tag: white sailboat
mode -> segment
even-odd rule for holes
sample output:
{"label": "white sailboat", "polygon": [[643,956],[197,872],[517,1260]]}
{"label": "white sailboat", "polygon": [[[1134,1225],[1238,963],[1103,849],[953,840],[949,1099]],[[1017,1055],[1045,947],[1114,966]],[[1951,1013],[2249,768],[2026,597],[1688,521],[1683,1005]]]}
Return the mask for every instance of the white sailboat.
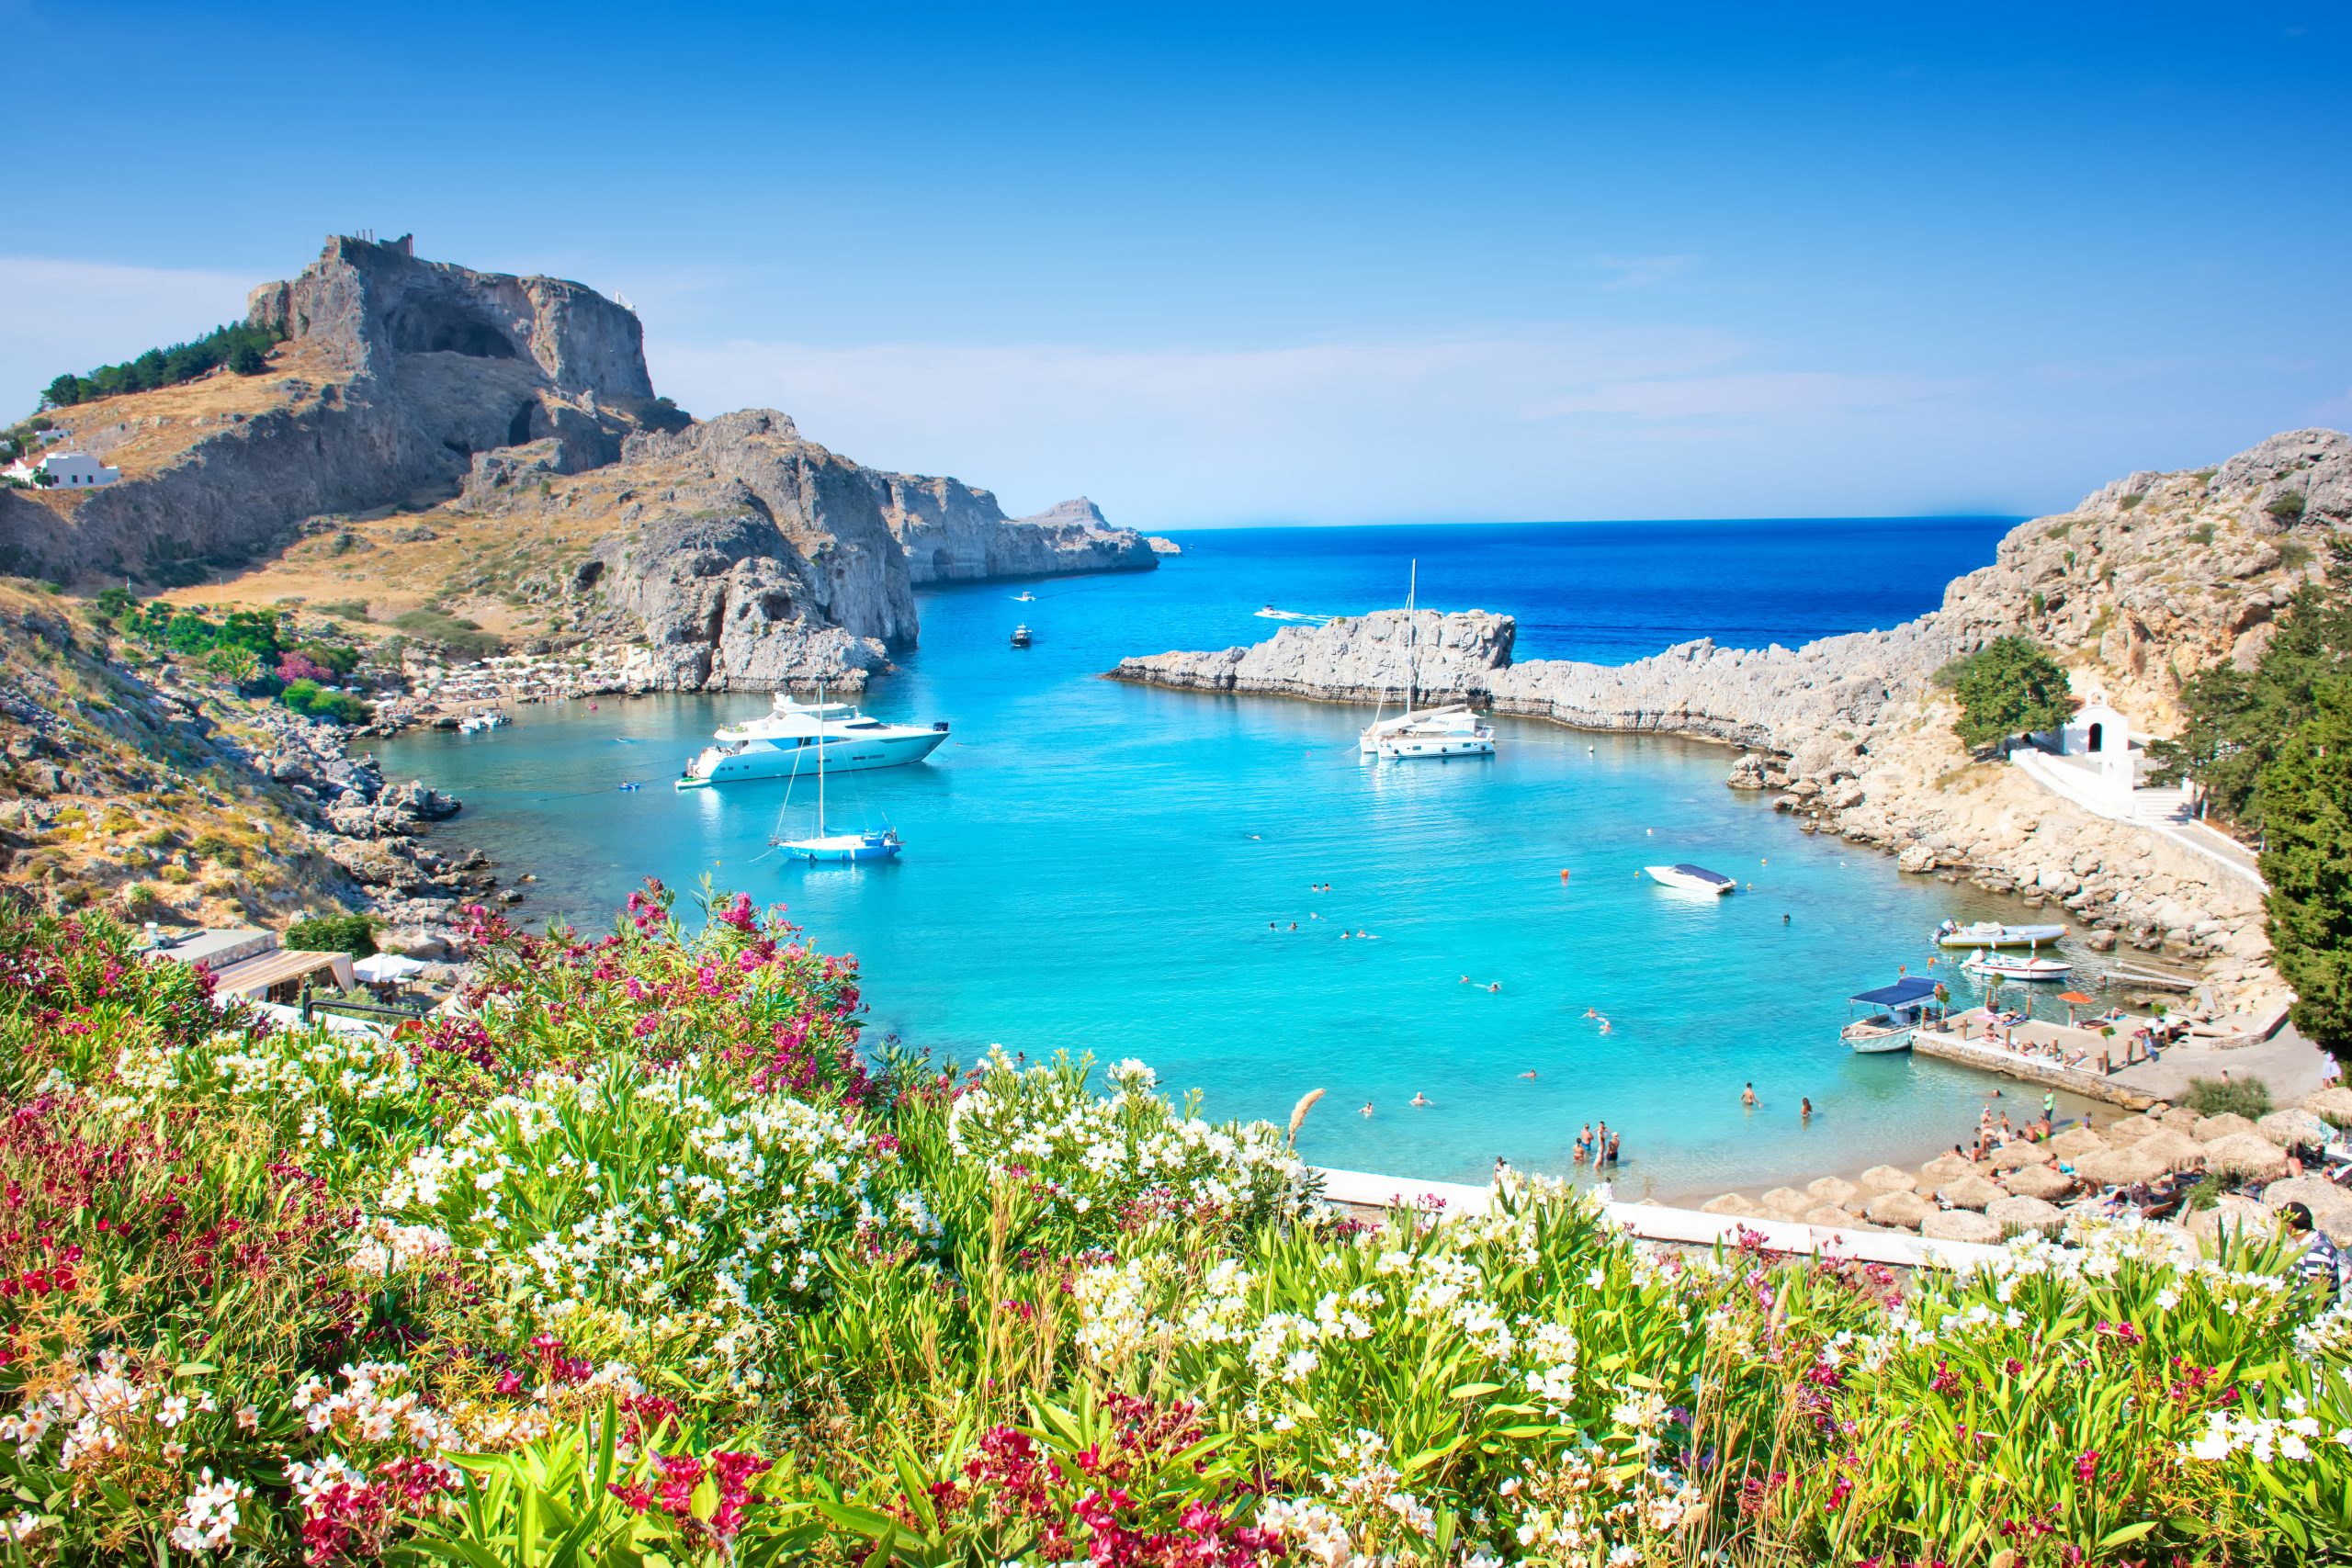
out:
{"label": "white sailboat", "polygon": [[[807,838],[772,840],[787,857],[813,863],[854,863],[895,858],[904,845],[893,829],[842,834],[828,833],[826,820],[826,747],[820,745],[811,749],[816,751],[819,796],[815,835]],[[819,686],[819,709],[825,707],[821,681]]]}
{"label": "white sailboat", "polygon": [[1453,705],[1416,712],[1412,705],[1416,694],[1418,624],[1415,617],[1418,562],[1413,561],[1408,577],[1407,674],[1403,713],[1393,718],[1385,718],[1385,691],[1373,723],[1361,733],[1359,754],[1388,761],[1444,760],[1458,756],[1493,756],[1496,750],[1493,728],[1464,705]]}

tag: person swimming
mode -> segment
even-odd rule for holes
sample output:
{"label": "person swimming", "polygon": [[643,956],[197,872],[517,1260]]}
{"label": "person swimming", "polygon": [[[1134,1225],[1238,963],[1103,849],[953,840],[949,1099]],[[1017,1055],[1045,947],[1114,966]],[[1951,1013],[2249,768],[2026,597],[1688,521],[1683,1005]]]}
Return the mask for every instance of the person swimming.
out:
{"label": "person swimming", "polygon": [[1741,1100],[1744,1106],[1752,1109],[1759,1103],[1751,1081],[1744,1085]]}
{"label": "person swimming", "polygon": [[1417,1091],[1409,1104],[1414,1107],[1424,1108],[1430,1107],[1432,1103],[1423,1093]]}
{"label": "person swimming", "polygon": [[1539,1077],[1537,1069],[1530,1069],[1517,1076],[1523,1079],[1534,1079]]}
{"label": "person swimming", "polygon": [[1361,1109],[1360,1114],[1366,1118],[1374,1117],[1374,1102],[1368,1100]]}
{"label": "person swimming", "polygon": [[1491,993],[1498,993],[1503,989],[1499,982],[1493,982],[1488,985],[1487,988]]}

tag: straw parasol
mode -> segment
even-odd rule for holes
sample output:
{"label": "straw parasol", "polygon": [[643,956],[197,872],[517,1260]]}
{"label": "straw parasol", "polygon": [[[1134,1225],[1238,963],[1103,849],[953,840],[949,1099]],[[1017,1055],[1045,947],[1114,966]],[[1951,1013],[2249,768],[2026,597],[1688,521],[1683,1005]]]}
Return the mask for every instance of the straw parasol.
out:
{"label": "straw parasol", "polygon": [[1856,1216],[1847,1209],[1834,1204],[1823,1204],[1806,1212],[1803,1218],[1807,1224],[1833,1228],[1848,1228],[1856,1224]]}
{"label": "straw parasol", "polygon": [[1998,1224],[2006,1235],[2023,1229],[2052,1233],[2063,1224],[2064,1214],[2054,1204],[2031,1196],[2011,1196],[1989,1204],[1984,1211],[1985,1218]]}
{"label": "straw parasol", "polygon": [[1953,1155],[1944,1155],[1926,1162],[1919,1169],[1920,1184],[1930,1189],[1942,1183],[1967,1174],[1974,1168],[1969,1162]]}
{"label": "straw parasol", "polygon": [[1882,1164],[1866,1169],[1858,1179],[1861,1193],[1873,1197],[1889,1192],[1916,1190],[1918,1179],[1910,1172],[1894,1166]]}
{"label": "straw parasol", "polygon": [[1969,1175],[1947,1183],[1939,1189],[1937,1195],[1939,1200],[1954,1207],[1979,1210],[2006,1195],[2001,1188],[1981,1176]]}
{"label": "straw parasol", "polygon": [[2125,1146],[2132,1144],[2158,1130],[2163,1123],[2149,1115],[2142,1114],[2120,1118],[2098,1130],[2098,1134],[2109,1146]]}
{"label": "straw parasol", "polygon": [[2035,1166],[2016,1171],[2007,1176],[2003,1183],[2013,1195],[2049,1201],[2065,1195],[2075,1188],[2076,1182],[2052,1166]]}
{"label": "straw parasol", "polygon": [[1736,1193],[1724,1193],[1700,1205],[1702,1212],[1713,1214],[1740,1217],[1753,1216],[1758,1212],[1755,1203],[1743,1195]]}
{"label": "straw parasol", "polygon": [[2086,1127],[2077,1126],[2058,1134],[2041,1146],[2061,1158],[2069,1159],[2109,1146],[2098,1132]]}
{"label": "straw parasol", "polygon": [[2270,1212],[2259,1203],[2240,1194],[2223,1194],[2211,1205],[2193,1212],[2186,1217],[2186,1226],[2192,1235],[2200,1235],[2226,1231],[2258,1235],[2267,1234],[2275,1228],[2276,1222]]}
{"label": "straw parasol", "polygon": [[2078,991],[2069,991],[2060,994],[2057,999],[2068,1006],[2068,1027],[2074,1027],[2075,1023],[2075,1008],[2080,1007],[2096,1006],[2095,998]]}
{"label": "straw parasol", "polygon": [[2271,1181],[2286,1174],[2287,1157],[2279,1148],[2254,1133],[2233,1134],[2204,1145],[2209,1168],[2220,1175]]}
{"label": "straw parasol", "polygon": [[2310,1111],[2300,1109],[2288,1109],[2270,1112],[2258,1120],[2256,1129],[2261,1135],[2278,1146],[2290,1149],[2324,1145],[2335,1134],[2326,1122]]}
{"label": "straw parasol", "polygon": [[2211,1143],[2226,1136],[2256,1133],[2257,1124],[2250,1119],[2235,1112],[2226,1112],[2200,1118],[2187,1131],[2199,1143]]}
{"label": "straw parasol", "polygon": [[2127,1147],[2086,1154],[2074,1162],[2077,1173],[2086,1181],[2102,1186],[2129,1186],[2155,1180],[2165,1174],[2168,1168],[2165,1161],[2136,1147]]}
{"label": "straw parasol", "polygon": [[2001,1241],[2002,1227],[1983,1214],[1964,1210],[1937,1212],[1925,1217],[1920,1227],[1922,1235],[1928,1239],[1980,1244],[1994,1244]]}
{"label": "straw parasol", "polygon": [[1831,1176],[1819,1179],[1808,1184],[1804,1190],[1820,1204],[1841,1206],[1849,1202],[1860,1190],[1855,1183]]}
{"label": "straw parasol", "polygon": [[2337,1127],[2352,1127],[2352,1089],[2339,1085],[2314,1091],[2303,1099],[2301,1105]]}
{"label": "straw parasol", "polygon": [[2165,1110],[2159,1117],[2153,1110],[2148,1113],[2163,1125],[2192,1134],[2197,1124],[2204,1119],[2199,1113],[2187,1107],[2176,1106]]}
{"label": "straw parasol", "polygon": [[2273,1181],[2265,1188],[2261,1201],[2274,1211],[2291,1201],[2301,1202],[2312,1213],[2315,1221],[2333,1236],[2336,1228],[2328,1223],[2332,1218],[2352,1223],[2352,1195],[2321,1177],[2308,1175]]}
{"label": "straw parasol", "polygon": [[1882,1194],[1871,1200],[1863,1211],[1872,1224],[1915,1230],[1929,1215],[1938,1213],[1934,1203],[1914,1192],[1893,1191]]}
{"label": "straw parasol", "polygon": [[1766,1213],[1781,1217],[1794,1219],[1801,1217],[1806,1209],[1815,1206],[1816,1201],[1808,1194],[1791,1187],[1783,1186],[1768,1190],[1759,1200],[1760,1206]]}
{"label": "straw parasol", "polygon": [[2172,1170],[2188,1170],[2207,1159],[2206,1147],[2198,1140],[2169,1128],[2164,1128],[2142,1140],[2135,1145],[2136,1151],[2161,1160]]}
{"label": "straw parasol", "polygon": [[2047,1146],[2020,1141],[2011,1143],[1994,1151],[1984,1163],[1996,1171],[2008,1171],[2043,1163],[2048,1157]]}

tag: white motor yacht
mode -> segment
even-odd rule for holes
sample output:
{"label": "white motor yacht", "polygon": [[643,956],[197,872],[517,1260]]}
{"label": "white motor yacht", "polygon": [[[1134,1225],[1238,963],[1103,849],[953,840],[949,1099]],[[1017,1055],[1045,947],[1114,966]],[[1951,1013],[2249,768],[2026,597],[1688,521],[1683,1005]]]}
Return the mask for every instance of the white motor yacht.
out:
{"label": "white motor yacht", "polygon": [[2031,954],[2022,957],[1978,949],[1961,964],[1963,971],[1979,976],[2022,981],[2046,981],[2063,979],[2071,973],[2073,966],[2069,962]]}
{"label": "white motor yacht", "polygon": [[779,693],[769,715],[715,731],[714,743],[692,760],[676,784],[679,788],[815,774],[820,755],[827,771],[845,772],[900,765],[924,760],[946,739],[949,727],[943,721],[929,727],[888,724],[864,714],[852,704],[838,702],[799,703]]}
{"label": "white motor yacht", "polygon": [[1736,885],[1734,878],[1686,863],[1670,865],[1652,865],[1643,868],[1650,877],[1661,885],[1682,891],[1715,896],[1725,895],[1734,891]]}
{"label": "white motor yacht", "polygon": [[1981,921],[1963,926],[1948,919],[1937,929],[1936,939],[1940,946],[1947,949],[2017,946],[2031,946],[2062,939],[2068,929],[2062,924],[2008,925],[1994,921]]}

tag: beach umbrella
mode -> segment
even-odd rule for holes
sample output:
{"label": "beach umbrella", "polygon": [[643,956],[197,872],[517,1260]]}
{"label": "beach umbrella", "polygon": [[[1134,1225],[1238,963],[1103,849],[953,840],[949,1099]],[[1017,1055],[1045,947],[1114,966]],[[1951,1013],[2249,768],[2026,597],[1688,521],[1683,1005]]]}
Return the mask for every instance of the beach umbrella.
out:
{"label": "beach umbrella", "polygon": [[2002,1238],[2001,1227],[1982,1213],[1964,1210],[1938,1211],[1924,1217],[1920,1228],[1923,1238],[1984,1245],[1997,1244]]}
{"label": "beach umbrella", "polygon": [[2256,1131],[2275,1145],[2289,1149],[2323,1146],[2333,1138],[2334,1132],[2327,1122],[2308,1110],[2290,1109],[2269,1112],[2256,1122]]}
{"label": "beach umbrella", "polygon": [[2258,1134],[2233,1134],[2204,1145],[2208,1168],[2222,1176],[2270,1181],[2286,1175],[2287,1158],[2283,1152]]}
{"label": "beach umbrella", "polygon": [[1984,1163],[1994,1171],[2007,1171],[2044,1163],[2049,1157],[2047,1146],[2020,1141],[2008,1144],[1994,1151]]}
{"label": "beach umbrella", "polygon": [[1934,1203],[1914,1192],[1893,1191],[1882,1194],[1871,1200],[1864,1209],[1865,1216],[1874,1224],[1916,1230],[1925,1218],[1938,1212]]}
{"label": "beach umbrella", "polygon": [[2097,1132],[2109,1146],[2120,1147],[2132,1145],[2161,1128],[2162,1122],[2144,1113],[2118,1119]]}
{"label": "beach umbrella", "polygon": [[2260,1202],[2274,1213],[2289,1202],[2301,1202],[2312,1212],[2316,1228],[2340,1243],[2352,1243],[2352,1196],[2321,1177],[2304,1176],[2272,1181],[2265,1188]]}
{"label": "beach umbrella", "polygon": [[2339,1085],[2314,1091],[2303,1099],[2301,1105],[2337,1127],[2352,1127],[2352,1089]]}
{"label": "beach umbrella", "polygon": [[2075,1008],[2095,1005],[2095,998],[2078,991],[2070,990],[2060,995],[2057,999],[2066,1004],[2068,1009],[2068,1023],[2071,1028],[2075,1022]]}
{"label": "beach umbrella", "polygon": [[1862,1195],[1872,1197],[1890,1192],[1916,1190],[1917,1179],[1910,1172],[1900,1168],[1882,1164],[1866,1169],[1858,1179]]}
{"label": "beach umbrella", "polygon": [[2156,1180],[2167,1172],[2168,1168],[2163,1160],[2134,1147],[2125,1147],[2089,1154],[2074,1162],[2076,1172],[2086,1181],[2100,1186],[2130,1186]]}
{"label": "beach umbrella", "polygon": [[2058,1134],[2041,1146],[2060,1158],[2071,1159],[2079,1156],[2109,1146],[2098,1132],[2086,1127],[2077,1126]]}
{"label": "beach umbrella", "polygon": [[1765,1212],[1783,1218],[1797,1219],[1808,1208],[1815,1206],[1815,1201],[1808,1194],[1791,1187],[1783,1186],[1766,1191],[1758,1201]]}
{"label": "beach umbrella", "polygon": [[2224,1193],[2210,1206],[2193,1212],[2186,1217],[2186,1227],[2194,1235],[2229,1232],[2262,1235],[2273,1230],[2277,1223],[2271,1213],[2260,1203],[2241,1194]]}
{"label": "beach umbrella", "polygon": [[1969,1175],[1947,1183],[1938,1190],[1937,1196],[1942,1201],[1957,1208],[1980,1210],[2006,1195],[2002,1189],[1982,1176]]}
{"label": "beach umbrella", "polygon": [[1969,1162],[1954,1155],[1945,1155],[1930,1160],[1919,1168],[1920,1184],[1930,1189],[1971,1172],[1974,1168]]}
{"label": "beach umbrella", "polygon": [[2053,1232],[2063,1224],[2064,1214],[2054,1204],[2039,1198],[2029,1196],[2010,1196],[1988,1204],[1984,1212],[1984,1217],[1999,1225],[2006,1235],[2022,1230]]}
{"label": "beach umbrella", "polygon": [[1833,1176],[1821,1178],[1810,1183],[1804,1190],[1819,1204],[1840,1206],[1847,1204],[1860,1190],[1855,1183]]}
{"label": "beach umbrella", "polygon": [[2170,1128],[2163,1128],[2142,1140],[2134,1146],[2136,1151],[2163,1161],[2167,1168],[2177,1171],[2191,1169],[2207,1159],[2206,1146],[2199,1141]]}
{"label": "beach umbrella", "polygon": [[359,980],[372,984],[399,983],[421,975],[426,967],[423,963],[401,954],[378,953],[357,961],[354,965],[353,973]]}
{"label": "beach umbrella", "polygon": [[1807,1211],[1803,1217],[1804,1223],[1813,1225],[1839,1229],[1850,1227],[1856,1223],[1856,1216],[1845,1208],[1833,1204],[1822,1204]]}
{"label": "beach umbrella", "polygon": [[2211,1143],[2227,1136],[2255,1133],[2257,1125],[2251,1119],[2234,1112],[2224,1113],[2199,1118],[2188,1131],[2199,1143]]}
{"label": "beach umbrella", "polygon": [[2012,1172],[2002,1182],[2014,1196],[2050,1201],[2064,1196],[2074,1190],[2077,1183],[2052,1166],[2032,1166]]}
{"label": "beach umbrella", "polygon": [[1735,1192],[1723,1194],[1701,1205],[1702,1212],[1713,1214],[1740,1217],[1753,1216],[1758,1212],[1755,1203],[1743,1195]]}

